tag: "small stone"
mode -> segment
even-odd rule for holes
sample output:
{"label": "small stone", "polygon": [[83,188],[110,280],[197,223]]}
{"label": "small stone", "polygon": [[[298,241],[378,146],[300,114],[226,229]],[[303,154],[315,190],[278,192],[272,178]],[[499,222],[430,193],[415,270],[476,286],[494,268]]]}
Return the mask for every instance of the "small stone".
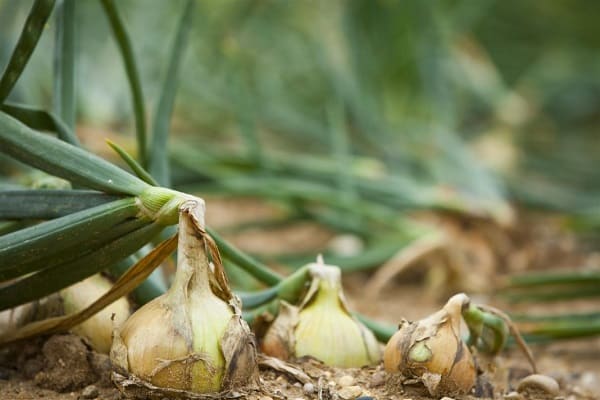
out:
{"label": "small stone", "polygon": [[338,379],[338,383],[341,387],[345,387],[353,385],[354,381],[355,381],[353,377],[349,375],[344,375]]}
{"label": "small stone", "polygon": [[261,400],[273,400],[273,398],[269,396],[262,396],[258,399]]}
{"label": "small stone", "polygon": [[553,397],[559,394],[559,386],[555,379],[545,375],[537,374],[532,374],[522,379],[517,386],[517,392],[528,394],[532,396],[542,396]]}
{"label": "small stone", "polygon": [[313,394],[315,390],[314,384],[313,384],[309,382],[307,383],[305,383],[303,387],[303,392],[308,395]]}
{"label": "small stone", "polygon": [[591,392],[600,390],[600,381],[599,376],[592,372],[588,371],[582,374],[579,380],[579,384],[585,389]]}
{"label": "small stone", "polygon": [[282,376],[280,376],[276,378],[276,380],[277,384],[283,389],[287,389],[289,385],[288,381]]}
{"label": "small stone", "polygon": [[360,396],[362,394],[363,390],[360,386],[347,386],[343,388],[338,392],[339,397],[343,399],[344,400],[353,400]]}
{"label": "small stone", "polygon": [[377,387],[381,386],[385,383],[386,379],[386,374],[387,373],[379,371],[381,372],[376,372],[372,375],[369,383],[369,387]]}
{"label": "small stone", "polygon": [[507,400],[523,400],[523,396],[517,392],[516,391],[512,391],[503,396],[504,399]]}
{"label": "small stone", "polygon": [[297,382],[292,385],[297,388],[303,387],[302,386],[302,384],[298,382]]}
{"label": "small stone", "polygon": [[99,393],[99,392],[96,386],[92,385],[87,385],[82,391],[80,397],[82,399],[94,399],[98,397]]}
{"label": "small stone", "polygon": [[456,400],[450,397],[444,397],[440,399],[443,400]]}
{"label": "small stone", "polygon": [[357,400],[375,400],[377,399],[371,396],[361,396],[356,399]]}

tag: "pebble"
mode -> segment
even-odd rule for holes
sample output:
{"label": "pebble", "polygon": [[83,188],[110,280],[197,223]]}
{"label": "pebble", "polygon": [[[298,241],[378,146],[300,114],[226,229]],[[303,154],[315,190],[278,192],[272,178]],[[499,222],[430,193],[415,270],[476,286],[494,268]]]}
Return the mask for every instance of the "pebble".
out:
{"label": "pebble", "polygon": [[303,392],[308,395],[313,394],[315,390],[314,384],[313,384],[309,382],[307,383],[305,383],[303,387]]}
{"label": "pebble", "polygon": [[518,383],[517,390],[520,393],[527,393],[533,395],[539,395],[554,396],[558,395],[559,391],[559,386],[555,379],[545,375],[537,374],[533,374],[524,378]]}
{"label": "pebble", "polygon": [[503,396],[503,398],[506,400],[523,400],[523,396],[517,392],[516,391],[512,391]]}
{"label": "pebble", "polygon": [[287,389],[289,385],[288,381],[282,376],[278,376],[276,379],[276,381],[281,388],[283,389]]}
{"label": "pebble", "polygon": [[450,397],[444,397],[440,399],[443,400],[456,400]]}
{"label": "pebble", "polygon": [[94,399],[98,397],[99,393],[98,389],[93,385],[89,385],[84,388],[81,393],[80,398],[83,399]]}
{"label": "pebble", "polygon": [[355,399],[358,400],[375,400],[377,399],[371,396],[361,396]]}
{"label": "pebble", "polygon": [[375,372],[371,377],[369,384],[369,387],[377,387],[381,386],[385,383],[386,379],[386,373],[384,372],[378,371],[380,372]]}
{"label": "pebble", "polygon": [[339,397],[343,399],[344,400],[354,400],[362,394],[363,390],[360,386],[347,386],[343,388],[338,392]]}
{"label": "pebble", "polygon": [[293,384],[293,386],[298,388],[302,387],[302,384],[298,382],[297,382]]}
{"label": "pebble", "polygon": [[599,377],[595,373],[588,371],[582,374],[579,380],[579,384],[585,389],[591,391],[596,391],[600,390],[600,381]]}
{"label": "pebble", "polygon": [[349,375],[344,375],[338,379],[338,383],[341,387],[345,387],[353,385],[354,381],[355,381],[353,377]]}

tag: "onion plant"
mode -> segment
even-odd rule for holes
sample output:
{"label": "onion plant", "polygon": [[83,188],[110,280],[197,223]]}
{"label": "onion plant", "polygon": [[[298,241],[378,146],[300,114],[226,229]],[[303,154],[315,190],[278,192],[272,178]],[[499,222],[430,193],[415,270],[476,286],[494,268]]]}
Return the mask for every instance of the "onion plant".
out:
{"label": "onion plant", "polygon": [[[182,5],[154,112],[149,115],[133,39],[119,10],[121,2],[98,0],[122,59],[133,111],[137,151],[133,157],[117,143],[108,143],[132,172],[126,171],[83,148],[75,130],[77,104],[75,82],[78,25],[75,0],[35,0],[23,27],[22,32],[0,77],[0,151],[12,159],[68,182],[68,187],[0,186],[0,311],[43,297],[107,268],[122,274],[112,291],[81,314],[39,325],[20,336],[64,330],[140,284],[144,290],[137,298],[144,302],[163,294],[166,285],[144,279],[176,248],[169,227],[178,223],[179,206],[193,193],[249,194],[292,205],[294,216],[319,221],[338,231],[355,233],[368,243],[365,252],[353,258],[325,254],[327,261],[347,271],[375,267],[392,257],[399,248],[431,233],[432,228],[412,221],[405,215],[409,211],[431,210],[505,222],[513,216],[500,182],[471,157],[463,138],[453,133],[461,127],[454,110],[442,105],[459,103],[441,78],[451,74],[432,61],[435,54],[413,54],[409,75],[421,88],[415,107],[389,88],[385,80],[365,81],[364,76],[387,76],[392,73],[386,65],[395,65],[384,50],[382,65],[373,65],[365,52],[373,43],[388,46],[385,40],[371,36],[367,27],[346,23],[357,20],[364,5],[329,4],[334,20],[317,20],[318,29],[328,38],[321,43],[308,32],[281,35],[283,47],[274,50],[275,58],[292,69],[293,74],[279,81],[255,59],[248,68],[251,77],[229,79],[233,68],[251,58],[238,42],[240,35],[237,31],[213,70],[201,69],[196,80],[203,84],[185,85],[183,95],[199,97],[207,108],[235,116],[234,124],[247,151],[238,151],[185,138],[186,143],[169,141],[169,128],[191,29],[212,29],[226,37],[219,19],[194,25],[196,1],[186,0]],[[265,310],[276,310],[282,301],[297,302],[310,280],[304,255],[292,254],[296,272],[284,277],[231,245],[213,230],[206,228],[227,261],[251,274],[265,289],[249,293],[239,293],[244,305],[244,315],[249,321]],[[50,111],[7,100],[41,38],[54,9],[56,16],[53,106]],[[446,28],[435,17],[431,26],[421,22],[436,13],[428,6],[413,4],[403,20],[419,33],[420,48],[436,53],[453,52]],[[470,326],[473,343],[494,353],[505,344],[505,321],[483,308],[469,308],[463,317]],[[301,155],[271,150],[260,140],[264,132],[298,143],[306,151]],[[265,24],[259,12],[249,21],[268,30],[246,36],[254,42],[278,32],[279,25]],[[382,340],[388,340],[396,329],[356,316]],[[287,79],[321,90],[290,99]],[[512,92],[496,81],[491,102],[494,109]],[[400,123],[388,110],[401,105],[407,115],[426,115]],[[378,5],[371,10],[383,21],[390,10]],[[242,12],[225,8],[223,15],[237,22]],[[466,81],[459,81],[461,90],[479,98]],[[274,5],[284,13],[300,5]],[[417,132],[413,134],[393,135],[396,130]],[[215,49],[194,52],[195,58]],[[439,120],[430,121],[429,115],[439,115]],[[255,84],[257,98],[249,92]],[[343,49],[341,60],[334,49]],[[427,141],[418,134],[428,131]],[[153,251],[147,246],[159,243]],[[395,30],[399,23],[388,24]]]}

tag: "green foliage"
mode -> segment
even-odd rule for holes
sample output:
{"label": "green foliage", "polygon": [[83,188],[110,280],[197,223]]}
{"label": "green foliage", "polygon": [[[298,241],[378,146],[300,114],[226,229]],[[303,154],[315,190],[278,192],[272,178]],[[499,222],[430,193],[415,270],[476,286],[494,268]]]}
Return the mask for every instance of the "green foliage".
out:
{"label": "green foliage", "polygon": [[146,116],[144,99],[135,55],[134,55],[131,41],[125,27],[124,23],[117,10],[113,0],[101,0],[101,3],[108,18],[113,32],[121,53],[130,87],[136,124],[136,133],[137,137],[139,158],[143,167],[147,165],[146,158]]}
{"label": "green foliage", "polygon": [[45,24],[53,9],[55,0],[36,0],[23,27],[22,33],[9,61],[0,79],[0,103],[4,102],[22,73],[43,31]]}
{"label": "green foliage", "polygon": [[86,187],[111,193],[137,195],[147,188],[147,184],[97,156],[79,148],[59,140],[32,130],[6,114],[0,112],[0,145],[4,153],[13,157],[18,160],[49,173]]}

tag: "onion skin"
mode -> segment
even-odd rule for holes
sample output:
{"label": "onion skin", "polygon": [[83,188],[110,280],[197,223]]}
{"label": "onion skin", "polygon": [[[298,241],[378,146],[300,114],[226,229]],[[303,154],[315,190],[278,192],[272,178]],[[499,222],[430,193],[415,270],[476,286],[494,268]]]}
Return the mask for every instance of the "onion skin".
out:
{"label": "onion skin", "polygon": [[321,263],[309,265],[309,272],[313,278],[311,286],[299,307],[292,306],[282,300],[279,315],[267,331],[261,343],[261,349],[265,354],[285,360],[295,357],[309,356],[317,358],[327,365],[348,368],[377,364],[381,358],[379,345],[372,332],[352,316],[348,310],[341,286],[341,274],[339,268],[325,265]]}
{"label": "onion skin", "polygon": [[[130,315],[130,304],[127,299],[123,297],[109,305],[82,323],[71,329],[72,332],[82,337],[98,352],[108,354],[110,350],[112,342],[112,334],[114,327],[119,327],[125,322]],[[60,296],[62,300],[64,313],[68,315],[83,310],[111,289],[112,283],[106,278],[98,274],[92,276],[65,289],[60,292]]]}
{"label": "onion skin", "polygon": [[464,304],[468,304],[468,298],[462,293],[451,298],[443,309],[422,320],[415,322],[402,321],[399,329],[388,342],[384,351],[384,369],[391,373],[398,373],[407,378],[415,378],[422,382],[432,396],[463,394],[467,393],[475,386],[476,374],[475,364],[472,354],[460,337],[460,329],[461,311]]}
{"label": "onion skin", "polygon": [[[178,264],[174,283],[165,294],[146,304],[130,317],[120,330],[116,331],[110,357],[116,370],[113,379],[126,396],[143,397],[191,397],[200,394],[221,392],[244,386],[255,386],[258,380],[255,340],[247,325],[241,318],[238,299],[231,293],[220,263],[211,268],[205,251],[209,245],[202,227],[202,217],[198,201],[186,201],[180,209],[178,256]],[[218,254],[213,254],[213,261],[217,258]]]}

